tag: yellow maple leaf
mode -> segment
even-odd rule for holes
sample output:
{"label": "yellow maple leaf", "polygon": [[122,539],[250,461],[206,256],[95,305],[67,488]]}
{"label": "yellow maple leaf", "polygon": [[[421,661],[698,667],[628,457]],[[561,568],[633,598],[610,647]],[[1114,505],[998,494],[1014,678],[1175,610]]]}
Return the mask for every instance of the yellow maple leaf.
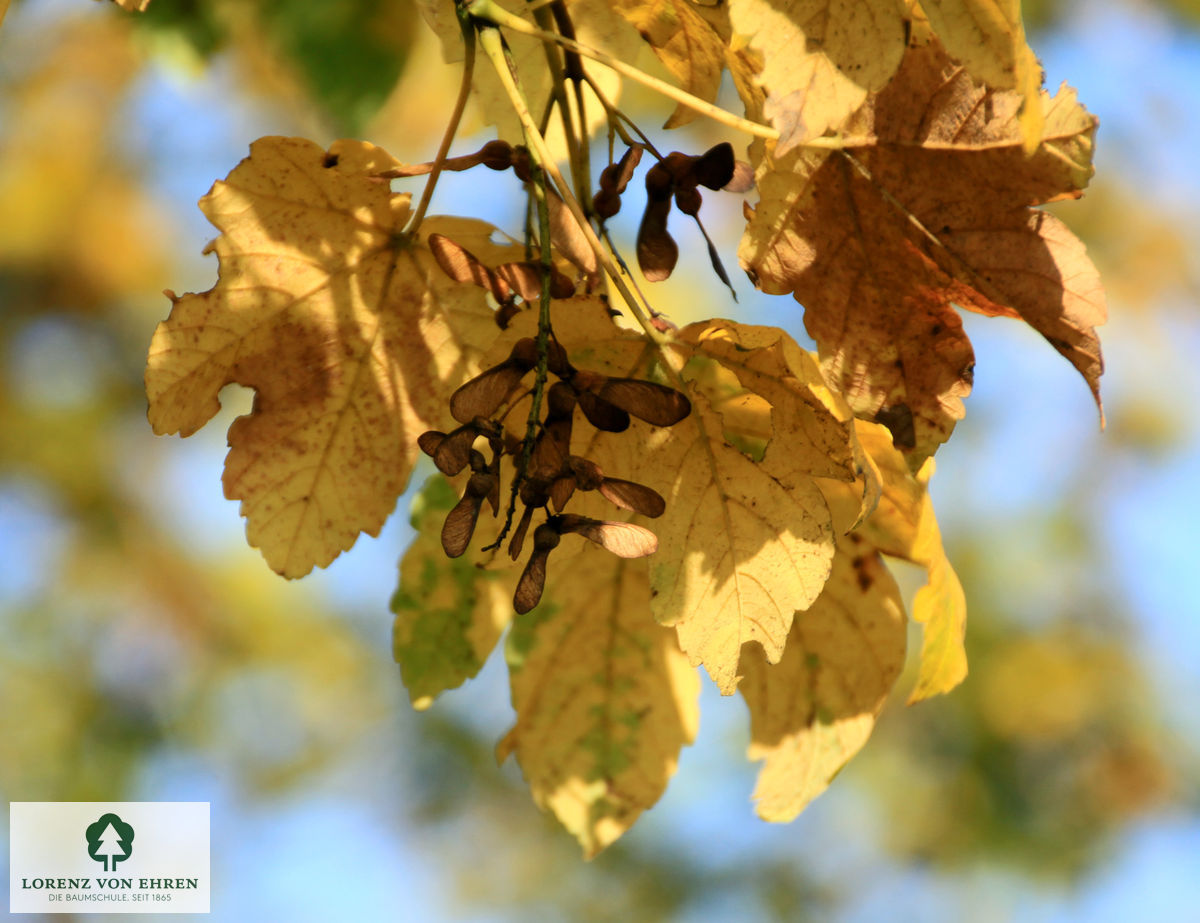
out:
{"label": "yellow maple leaf", "polygon": [[832,2],[825,0],[729,0],[728,9],[729,21],[735,33],[747,37],[748,45],[762,60],[757,80],[767,94],[762,112],[782,134],[775,152],[781,156],[794,146],[839,128],[872,91],[884,87],[900,63],[905,47],[905,24],[901,6],[893,0],[859,0],[855,2]]}
{"label": "yellow maple leaf", "polygon": [[662,435],[650,469],[663,480],[660,490],[667,499],[668,514],[657,527],[660,549],[650,560],[656,618],[677,628],[682,646],[694,663],[702,663],[725,695],[736,690],[739,653],[746,641],[758,641],[772,664],[781,657],[795,610],[807,608],[818,596],[828,576],[834,549],[832,522],[816,478],[852,479],[855,473],[852,430],[844,403],[836,413],[825,402],[833,402],[814,361],[779,329],[713,321],[693,325],[680,332],[681,360],[696,366],[701,359],[716,363],[736,377],[744,392],[770,406],[770,435],[760,462],[750,458],[726,439],[726,422],[702,389],[691,384],[692,416]]}
{"label": "yellow maple leaf", "polygon": [[[220,280],[209,292],[174,297],[170,317],[158,326],[150,347],[146,375],[150,420],[157,433],[192,434],[217,412],[219,389],[232,382],[256,389],[253,413],[232,423],[223,482],[227,498],[241,500],[250,544],[260,548],[271,567],[286,577],[300,577],[351,546],[360,532],[376,535],[408,479],[417,452],[416,437],[442,414],[446,395],[477,370],[476,359],[497,330],[481,289],[451,281],[438,269],[424,241],[434,231],[460,239],[487,236],[490,227],[461,219],[428,219],[417,241],[400,234],[409,216],[408,195],[392,195],[386,183],[338,167],[340,156],[303,139],[263,138],[251,145],[251,154],[201,201],[201,209],[223,233],[211,246],[220,261]],[[339,150],[352,151],[358,143],[347,141]]]}
{"label": "yellow maple leaf", "polygon": [[[913,603],[912,619],[923,626],[923,638],[916,684],[909,698],[910,704],[954,689],[968,674],[964,642],[966,626],[966,601],[963,589],[946,555],[928,489],[934,465],[931,458],[917,475],[912,474],[903,455],[893,446],[889,432],[881,426],[860,421],[857,425],[858,438],[876,465],[882,484],[882,495],[874,512],[856,531],[882,553],[903,559],[926,568],[927,584],[919,589]],[[845,499],[829,498],[832,505],[848,506],[856,499],[840,485],[826,486],[827,494],[839,490]]]}
{"label": "yellow maple leaf", "polygon": [[970,390],[974,366],[972,350],[953,305],[989,314],[1020,317],[1036,329],[1080,371],[1099,402],[1100,351],[1095,329],[1107,316],[1099,277],[1078,240],[1054,217],[1029,207],[1060,197],[1077,196],[1090,177],[1095,122],[1066,87],[1046,103],[1045,129],[1035,156],[1025,156],[1019,122],[1020,94],[979,87],[932,42],[912,46],[894,80],[855,115],[846,130],[853,138],[844,151],[828,155],[796,151],[759,175],[761,202],[750,221],[739,252],[742,263],[766,292],[792,292],[805,308],[805,326],[818,343],[827,376],[840,387],[858,416],[886,423],[916,466],[945,440],[963,411],[962,399]]}
{"label": "yellow maple leaf", "polygon": [[[686,91],[706,101],[714,101],[719,89],[728,45],[691,0],[613,0],[610,7],[629,22],[652,48],[657,57]],[[680,104],[663,127],[674,128],[692,121],[696,115],[694,110]]]}
{"label": "yellow maple leaf", "polygon": [[[700,678],[678,646],[675,633],[654,621],[650,605],[651,592],[645,560],[620,558],[581,538],[553,558],[542,604],[514,622],[506,648],[516,722],[497,749],[500,760],[514,752],[538,804],[552,811],[592,857],[624,833],[643,811],[658,801],[675,770],[681,748],[691,743],[698,728]],[[604,515],[603,505],[589,499],[578,507],[586,513]]]}
{"label": "yellow maple leaf", "polygon": [[751,725],[750,759],[764,761],[754,792],[758,814],[768,821],[789,821],[825,789],[833,777],[867,741],[878,713],[903,666],[905,647],[905,618],[899,590],[878,554],[862,536],[852,533],[839,539],[830,577],[821,595],[808,610],[796,613],[782,658],[772,666],[755,646],[743,649],[741,669],[745,673],[739,688],[749,706]]}
{"label": "yellow maple leaf", "polygon": [[[666,499],[666,513],[651,524],[659,549],[649,558],[654,618],[677,629],[681,646],[694,664],[703,664],[725,695],[736,690],[739,651],[743,642],[758,640],[773,663],[781,655],[794,612],[814,602],[827,578],[835,546],[830,514],[816,479],[837,478],[850,482],[857,474],[850,410],[827,390],[816,363],[781,330],[712,320],[684,329],[662,355],[641,335],[616,327],[600,299],[576,298],[554,304],[555,332],[576,366],[614,376],[652,378],[679,384],[664,368],[666,362],[686,380],[693,413],[667,429],[636,421],[622,434],[573,432],[572,452],[595,460],[608,475],[634,480],[657,491]],[[726,396],[703,385],[707,367],[716,364],[736,383],[738,393],[754,399],[770,420],[763,459],[756,461],[729,441],[744,417],[742,404],[722,404],[730,418],[713,408]],[[501,362],[516,338],[531,334],[532,317],[519,318],[490,354],[490,361]]]}

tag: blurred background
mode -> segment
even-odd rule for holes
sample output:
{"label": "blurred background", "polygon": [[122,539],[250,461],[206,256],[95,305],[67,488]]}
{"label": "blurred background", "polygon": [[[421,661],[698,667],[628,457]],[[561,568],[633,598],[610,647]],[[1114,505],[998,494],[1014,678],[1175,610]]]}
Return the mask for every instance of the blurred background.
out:
{"label": "blurred background", "polygon": [[[773,827],[754,818],[745,707],[705,684],[701,730],[664,799],[615,846],[585,865],[573,840],[534,806],[513,762],[497,768],[492,747],[510,723],[504,667],[495,656],[477,679],[416,714],[391,659],[389,598],[410,532],[405,495],[379,539],[363,538],[327,570],[288,584],[246,545],[236,506],[221,496],[225,430],[250,397],[230,387],[220,416],[189,440],[151,436],[141,378],[151,332],[170,307],[161,290],[204,291],[216,281],[216,261],[200,253],[214,232],[194,204],[264,134],[368,138],[409,162],[431,158],[456,91],[457,73],[405,0],[155,0],[141,17],[92,0],[14,0],[0,32],[0,791],[10,800],[208,800],[213,811],[213,919],[593,920],[1196,920],[1200,910],[1200,601],[1189,581],[1200,567],[1200,427],[1200,178],[1200,9],[1193,0],[1038,0],[1024,9],[1050,88],[1067,79],[1100,120],[1096,177],[1085,199],[1055,209],[1087,244],[1108,286],[1111,321],[1102,331],[1108,428],[1101,434],[1086,385],[1051,348],[1018,322],[967,317],[978,365],[967,416],[941,453],[933,489],[948,548],[968,594],[970,678],[950,696],[905,709],[911,676],[902,679],[865,750],[794,824]],[[717,315],[782,325],[804,340],[794,301],[757,297],[736,268],[739,202],[710,196],[704,212],[742,300],[736,305],[708,273],[698,231],[674,222],[681,249],[701,266],[653,289],[656,304],[678,321]],[[478,216],[519,233],[521,190],[511,176],[462,174],[440,184],[433,211]],[[699,124],[660,139],[663,148],[697,151],[724,137]],[[635,92],[626,105],[645,128],[660,125],[671,108]],[[634,199],[612,224],[630,242],[640,210]],[[477,118],[455,149],[473,151],[488,136]]]}

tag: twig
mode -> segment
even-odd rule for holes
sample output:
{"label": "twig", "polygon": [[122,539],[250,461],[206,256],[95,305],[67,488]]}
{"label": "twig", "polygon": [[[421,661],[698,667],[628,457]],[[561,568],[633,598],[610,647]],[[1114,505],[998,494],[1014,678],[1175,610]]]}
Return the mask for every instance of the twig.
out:
{"label": "twig", "polygon": [[460,15],[460,25],[462,29],[465,49],[462,78],[456,101],[433,164],[432,170],[424,188],[413,218],[409,223],[407,233],[415,237],[431,201],[433,192],[439,178],[460,123],[471,87],[475,58],[475,31],[468,18]]}

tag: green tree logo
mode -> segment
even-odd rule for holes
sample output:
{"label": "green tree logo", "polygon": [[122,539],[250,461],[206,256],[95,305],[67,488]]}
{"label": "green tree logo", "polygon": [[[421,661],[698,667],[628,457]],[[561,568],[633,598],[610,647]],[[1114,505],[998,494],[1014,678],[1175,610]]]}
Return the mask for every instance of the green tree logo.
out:
{"label": "green tree logo", "polygon": [[126,860],[131,856],[134,837],[134,829],[130,824],[126,823],[116,814],[106,813],[86,828],[85,835],[88,846],[88,854],[95,860],[103,863],[105,871],[114,873],[117,862]]}

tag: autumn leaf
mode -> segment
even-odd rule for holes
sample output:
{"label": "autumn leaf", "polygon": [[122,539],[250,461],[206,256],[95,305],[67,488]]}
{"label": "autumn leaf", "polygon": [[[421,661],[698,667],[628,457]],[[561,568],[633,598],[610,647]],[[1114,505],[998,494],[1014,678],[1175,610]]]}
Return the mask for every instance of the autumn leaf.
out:
{"label": "autumn leaf", "polygon": [[770,407],[770,437],[760,461],[755,461],[728,441],[725,418],[716,412],[704,391],[692,384],[693,416],[663,435],[651,469],[665,482],[646,481],[666,496],[668,514],[657,528],[661,549],[650,561],[657,619],[678,629],[681,646],[694,663],[702,663],[725,695],[736,689],[739,652],[746,641],[758,641],[772,664],[781,656],[795,610],[806,608],[817,598],[828,576],[835,545],[830,515],[816,478],[854,478],[854,457],[848,412],[833,413],[820,397],[830,399],[815,363],[782,331],[718,321],[695,324],[681,332],[679,340],[693,347],[682,355],[694,367],[707,359],[733,374],[744,390]]}
{"label": "autumn leaf", "polygon": [[113,0],[117,5],[131,12],[141,12],[145,11],[152,0]]}
{"label": "autumn leaf", "polygon": [[[477,674],[495,646],[512,616],[511,599],[516,576],[510,568],[485,567],[467,558],[447,558],[439,534],[446,516],[459,500],[459,490],[442,477],[433,477],[413,501],[410,521],[417,536],[401,558],[399,583],[390,605],[396,616],[393,629],[393,652],[414,707],[419,710],[428,707],[439,693],[456,687]],[[485,517],[475,540],[478,548],[488,543],[499,530],[493,517]]]}
{"label": "autumn leaf", "polygon": [[[931,458],[916,475],[912,474],[903,455],[892,445],[887,429],[861,420],[856,426],[858,439],[871,458],[882,484],[882,495],[873,514],[855,531],[881,553],[919,565],[926,570],[927,580],[914,597],[912,617],[923,629],[917,681],[909,699],[910,704],[954,689],[968,674],[964,642],[966,626],[966,598],[962,587],[946,555],[928,488],[934,465]],[[841,484],[825,482],[826,495],[839,522],[852,517],[857,496]]]}
{"label": "autumn leaf", "polygon": [[781,133],[775,155],[782,156],[798,144],[840,128],[872,91],[881,89],[897,70],[904,52],[906,31],[902,7],[893,0],[863,0],[837,3],[821,0],[729,0],[728,17],[735,34],[747,37],[748,45],[762,63],[755,80],[765,93],[762,113]]}
{"label": "autumn leaf", "polygon": [[834,776],[867,741],[881,708],[903,666],[905,647],[905,617],[899,590],[877,551],[862,537],[853,533],[840,539],[829,579],[815,604],[795,616],[781,660],[770,666],[760,649],[752,646],[743,650],[741,668],[744,674],[739,688],[749,706],[751,723],[750,759],[765,761],[753,793],[759,815],[769,821],[790,821],[829,784]]}
{"label": "autumn leaf", "polygon": [[[656,56],[686,91],[706,101],[714,100],[719,89],[728,45],[691,0],[614,0],[610,7],[629,22],[652,48]],[[695,119],[695,111],[679,104],[663,128],[676,128]]]}
{"label": "autumn leaf", "polygon": [[1032,158],[1023,153],[1018,93],[981,88],[933,42],[911,47],[895,79],[858,112],[846,128],[847,148],[831,155],[797,151],[763,170],[758,182],[762,201],[752,215],[739,252],[742,264],[765,292],[792,292],[805,308],[805,326],[818,344],[827,376],[843,391],[858,416],[886,423],[915,466],[949,436],[973,380],[973,353],[952,304],[983,313],[1023,318],[1077,367],[1099,401],[1100,351],[1094,328],[1106,318],[1105,302],[1098,276],[1080,243],[1056,218],[1029,206],[1079,194],[1089,178],[1095,121],[1065,86],[1046,106],[1042,141]]}
{"label": "autumn leaf", "polygon": [[292,578],[328,563],[363,531],[376,535],[407,481],[417,452],[416,437],[441,419],[446,394],[477,371],[476,358],[497,330],[481,288],[451,281],[436,265],[424,241],[427,234],[441,231],[484,255],[491,227],[462,219],[427,219],[418,241],[400,235],[408,216],[408,195],[392,195],[386,183],[338,167],[344,152],[348,161],[371,161],[371,147],[347,141],[330,153],[303,139],[263,138],[251,145],[251,154],[201,201],[201,208],[222,233],[211,246],[219,258],[220,281],[209,292],[174,297],[170,317],[157,328],[150,347],[146,376],[150,421],[157,433],[192,434],[217,412],[219,389],[232,382],[256,389],[254,410],[231,425],[224,479],[225,496],[241,500],[250,544],[260,548],[273,570]]}
{"label": "autumn leaf", "polygon": [[[698,725],[699,677],[678,646],[674,631],[654,622],[646,560],[620,558],[577,536],[567,536],[552,562],[544,597],[539,607],[515,620],[506,646],[516,723],[497,748],[501,759],[514,752],[538,804],[550,810],[580,842],[587,857],[594,856],[626,831],[643,811],[657,802],[674,772],[681,748],[693,741]],[[580,508],[596,514],[603,506],[591,500]]]}
{"label": "autumn leaf", "polygon": [[[576,366],[614,376],[670,379],[664,363],[683,375],[693,407],[690,417],[665,429],[635,420],[624,433],[596,433],[577,425],[571,452],[595,461],[607,475],[643,483],[666,498],[666,512],[652,524],[659,548],[649,559],[655,619],[678,630],[680,644],[694,664],[703,664],[725,694],[735,691],[740,646],[757,639],[773,662],[780,658],[794,612],[815,601],[827,577],[835,545],[830,514],[816,479],[837,478],[851,482],[856,475],[852,419],[847,406],[828,391],[815,362],[782,331],[714,320],[682,330],[664,355],[642,336],[615,326],[601,300],[582,297],[555,303],[551,314],[558,337]],[[752,396],[773,424],[760,462],[730,443],[742,421],[735,409],[727,416],[714,409],[713,400],[728,405],[727,394],[703,387],[708,365],[722,368],[741,394]],[[530,335],[532,318],[519,318],[485,361],[503,362],[516,338]]]}
{"label": "autumn leaf", "polygon": [[857,438],[882,486],[879,502],[869,517],[850,532],[844,531],[858,519],[862,485],[830,480],[820,482],[840,537],[830,576],[820,597],[808,610],[796,613],[782,658],[772,666],[755,646],[743,651],[741,691],[751,711],[750,759],[764,761],[754,793],[760,816],[770,821],[789,821],[828,786],[833,777],[865,743],[904,662],[906,620],[899,590],[883,562],[884,553],[925,567],[929,581],[915,594],[913,618],[925,629],[916,682],[910,703],[950,690],[965,677],[965,597],[944,552],[928,491],[928,471],[914,477],[884,426],[857,421]]}

